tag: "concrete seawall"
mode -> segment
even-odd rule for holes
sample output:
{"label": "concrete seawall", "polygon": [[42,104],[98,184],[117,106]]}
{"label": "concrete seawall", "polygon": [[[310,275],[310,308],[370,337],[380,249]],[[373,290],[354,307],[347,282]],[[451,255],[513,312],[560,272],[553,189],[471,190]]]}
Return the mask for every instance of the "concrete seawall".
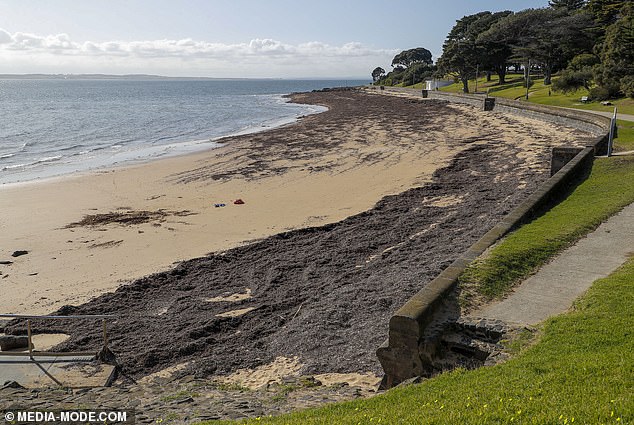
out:
{"label": "concrete seawall", "polygon": [[[525,116],[578,129],[595,135],[593,142],[584,148],[554,148],[551,163],[551,177],[534,193],[490,230],[455,261],[398,309],[389,322],[388,340],[376,351],[385,373],[381,387],[389,388],[411,378],[419,376],[429,376],[433,374],[440,355],[440,341],[445,329],[458,319],[459,310],[452,296],[460,275],[472,261],[479,257],[490,246],[510,231],[535,217],[552,206],[588,175],[593,163],[594,156],[604,154],[607,148],[610,120],[593,114],[494,98],[493,111]],[[430,97],[484,108],[485,96],[456,94],[434,91],[427,93]]]}
{"label": "concrete seawall", "polygon": [[[512,100],[503,98],[487,98],[494,101],[493,111],[513,114],[574,128],[597,136],[594,145],[597,156],[606,154],[610,123],[608,118],[595,114],[586,112],[530,103],[523,101]],[[483,95],[474,95],[458,94],[436,91],[428,92],[429,98],[446,100],[450,102],[467,104],[482,108],[487,97]]]}

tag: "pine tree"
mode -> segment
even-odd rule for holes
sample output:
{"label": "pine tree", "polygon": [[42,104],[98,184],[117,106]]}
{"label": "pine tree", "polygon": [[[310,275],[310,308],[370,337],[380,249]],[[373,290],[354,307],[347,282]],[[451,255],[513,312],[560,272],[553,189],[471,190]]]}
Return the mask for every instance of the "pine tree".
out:
{"label": "pine tree", "polygon": [[564,8],[571,11],[574,10],[578,10],[584,7],[586,2],[585,0],[550,0],[549,5],[553,8],[557,9]]}
{"label": "pine tree", "polygon": [[616,22],[621,14],[621,10],[627,5],[631,3],[631,0],[589,0],[586,8],[595,18],[597,22],[604,26],[610,25]]}

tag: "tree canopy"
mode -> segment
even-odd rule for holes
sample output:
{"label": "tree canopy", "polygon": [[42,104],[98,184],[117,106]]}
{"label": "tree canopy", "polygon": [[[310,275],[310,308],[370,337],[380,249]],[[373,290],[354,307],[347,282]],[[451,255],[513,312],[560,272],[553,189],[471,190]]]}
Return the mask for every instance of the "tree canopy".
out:
{"label": "tree canopy", "polygon": [[611,96],[620,92],[634,98],[634,6],[630,4],[625,7],[621,10],[622,15],[616,22],[607,28],[604,40],[600,46],[599,56],[601,60],[601,64],[597,67],[597,80],[601,86],[605,86],[609,89]]}
{"label": "tree canopy", "polygon": [[385,76],[385,70],[379,66],[372,71],[371,75],[373,79],[373,83],[377,81],[384,76]]}
{"label": "tree canopy", "polygon": [[506,70],[506,62],[512,51],[508,44],[494,39],[486,39],[480,40],[479,36],[500,20],[510,15],[510,11],[494,13],[486,11],[472,15],[468,15],[458,20],[448,35],[443,45],[443,53],[438,62],[439,69],[444,73],[453,74],[462,81],[464,93],[469,93],[468,79],[472,77],[480,66],[482,70],[487,69],[493,69],[499,73],[500,79],[503,83]]}
{"label": "tree canopy", "polygon": [[582,88],[588,89],[592,98],[608,98],[625,94],[634,98],[634,2],[630,0],[549,0],[549,7],[523,10],[515,13],[508,11],[494,13],[486,11],[464,16],[456,22],[444,41],[442,54],[434,68],[430,51],[421,47],[400,52],[392,59],[393,70],[386,75],[381,67],[375,69],[372,74],[374,81],[391,84],[413,84],[433,75],[452,76],[463,83],[463,92],[469,92],[468,81],[479,71],[498,74],[500,85],[505,82],[507,69],[513,64],[516,72],[522,64],[525,72],[536,71],[543,74],[545,84],[550,84],[554,73],[558,78],[555,90],[572,91]]}
{"label": "tree canopy", "polygon": [[552,71],[566,67],[567,63],[578,54],[590,51],[594,41],[588,30],[593,25],[591,17],[588,13],[570,13],[566,8],[543,8],[541,9],[528,9],[505,17],[497,22],[487,31],[479,36],[482,41],[496,42],[511,47],[512,51],[511,59],[519,61],[525,64],[531,63],[539,66],[543,71],[546,84],[550,84]]}
{"label": "tree canopy", "polygon": [[402,66],[407,68],[416,63],[421,63],[430,65],[433,63],[432,59],[432,55],[430,51],[421,47],[407,50],[401,52],[394,57],[391,64],[392,67],[398,66]]}
{"label": "tree canopy", "polygon": [[394,56],[392,63],[393,70],[386,74],[384,69],[380,67],[375,68],[372,72],[373,82],[377,84],[393,85],[402,84],[412,85],[420,82],[429,77],[437,70],[433,64],[431,52],[423,47],[419,47],[403,51]]}
{"label": "tree canopy", "polygon": [[586,8],[593,16],[597,22],[605,26],[610,25],[616,22],[621,11],[627,4],[630,4],[631,0],[589,0]]}
{"label": "tree canopy", "polygon": [[585,0],[550,0],[549,5],[553,8],[557,9],[562,8],[570,11],[572,10],[576,10],[580,9],[584,7],[586,2]]}

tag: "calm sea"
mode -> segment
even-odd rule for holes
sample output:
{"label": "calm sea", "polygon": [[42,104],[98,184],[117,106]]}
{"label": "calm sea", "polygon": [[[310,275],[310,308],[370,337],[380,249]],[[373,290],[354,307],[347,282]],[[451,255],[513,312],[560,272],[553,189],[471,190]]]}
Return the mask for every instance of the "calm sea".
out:
{"label": "calm sea", "polygon": [[363,85],[368,81],[306,80],[27,80],[0,80],[0,184],[25,181],[89,170],[211,148],[217,145],[215,139],[224,136],[265,129],[294,121],[297,117],[323,111],[322,107],[292,104],[281,97],[285,94],[329,87]]}

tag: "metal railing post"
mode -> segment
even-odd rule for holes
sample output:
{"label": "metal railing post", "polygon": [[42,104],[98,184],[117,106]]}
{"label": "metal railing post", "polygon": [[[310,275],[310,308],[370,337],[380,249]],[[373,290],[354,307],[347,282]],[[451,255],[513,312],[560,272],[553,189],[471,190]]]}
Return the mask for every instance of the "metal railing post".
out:
{"label": "metal railing post", "polygon": [[105,317],[103,320],[102,318],[103,334],[103,341],[104,339],[103,348],[104,353],[107,349],[108,344],[107,329],[107,325]]}
{"label": "metal railing post", "polygon": [[115,315],[75,315],[65,316],[51,315],[45,316],[13,314],[0,314],[0,319],[8,318],[9,319],[18,319],[26,320],[27,326],[27,332],[28,352],[0,352],[0,357],[10,356],[11,357],[20,356],[29,357],[31,361],[35,361],[34,356],[40,353],[46,356],[92,356],[97,353],[91,352],[51,352],[47,351],[41,352],[34,350],[34,346],[32,340],[33,334],[31,320],[67,320],[102,319],[103,347],[105,350],[109,344],[107,330],[107,320],[116,317]]}
{"label": "metal railing post", "polygon": [[29,318],[27,321],[27,328],[28,342],[28,346],[29,358],[34,361],[33,354],[32,333],[31,326],[31,322]]}
{"label": "metal railing post", "polygon": [[613,139],[614,139],[617,122],[617,109],[615,106],[613,116],[611,119],[610,129],[608,142],[607,151],[607,155],[609,158],[612,154],[613,148]]}

